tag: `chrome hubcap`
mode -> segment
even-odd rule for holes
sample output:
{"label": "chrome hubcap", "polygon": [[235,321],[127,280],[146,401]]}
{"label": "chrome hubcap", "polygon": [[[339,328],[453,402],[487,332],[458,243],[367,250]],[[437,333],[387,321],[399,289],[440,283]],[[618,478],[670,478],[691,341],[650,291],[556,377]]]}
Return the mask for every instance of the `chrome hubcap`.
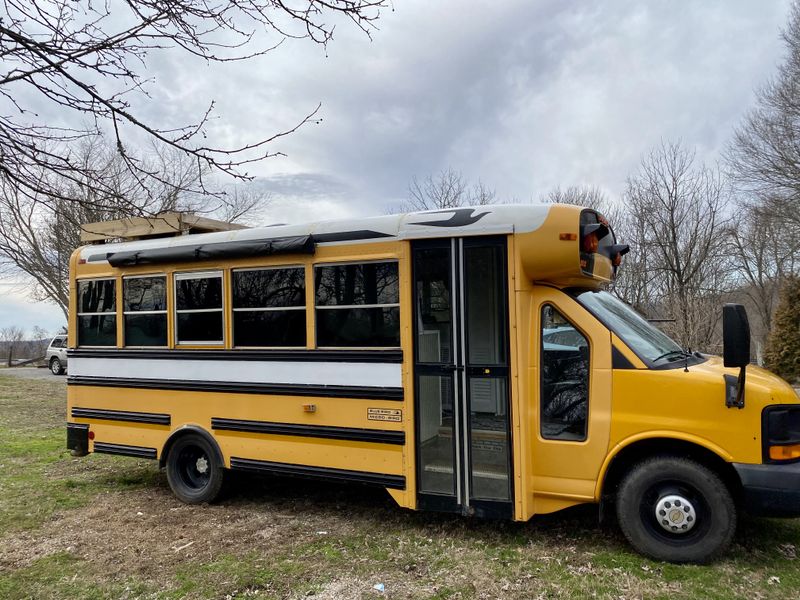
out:
{"label": "chrome hubcap", "polygon": [[671,494],[660,498],[656,504],[655,509],[655,516],[657,521],[662,528],[668,532],[681,534],[689,531],[696,525],[697,514],[692,504],[685,498],[679,495]]}
{"label": "chrome hubcap", "polygon": [[196,461],[196,469],[199,473],[204,474],[208,471],[209,464],[205,457],[201,456]]}

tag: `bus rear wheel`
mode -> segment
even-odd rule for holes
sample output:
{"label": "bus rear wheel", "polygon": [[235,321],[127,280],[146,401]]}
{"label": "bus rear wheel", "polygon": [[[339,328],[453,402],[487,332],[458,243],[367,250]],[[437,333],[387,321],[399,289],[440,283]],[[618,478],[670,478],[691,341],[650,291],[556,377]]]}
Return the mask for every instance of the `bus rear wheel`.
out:
{"label": "bus rear wheel", "polygon": [[736,529],[737,515],[736,508],[727,486],[713,471],[690,459],[664,456],[648,459],[636,465],[624,479],[617,494],[617,515],[620,526],[627,539],[637,551],[653,559],[677,563],[707,563],[724,551],[731,542]]}
{"label": "bus rear wheel", "polygon": [[219,495],[222,488],[224,476],[224,470],[211,443],[202,436],[194,434],[188,434],[176,440],[169,451],[166,463],[167,479],[174,494],[182,501],[189,504],[197,504],[207,502],[213,502]]}

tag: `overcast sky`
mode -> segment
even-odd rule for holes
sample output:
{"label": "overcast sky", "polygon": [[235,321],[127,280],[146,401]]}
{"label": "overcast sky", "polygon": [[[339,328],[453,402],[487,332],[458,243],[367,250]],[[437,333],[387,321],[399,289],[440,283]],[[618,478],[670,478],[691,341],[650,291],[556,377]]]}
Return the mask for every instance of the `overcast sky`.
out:
{"label": "overcast sky", "polygon": [[[342,22],[326,52],[306,41],[290,41],[259,61],[209,66],[174,53],[160,54],[149,62],[153,98],[141,111],[160,125],[179,125],[202,112],[212,98],[218,107],[209,138],[218,145],[238,145],[291,127],[321,102],[322,124],[306,126],[274,147],[287,154],[248,169],[274,198],[263,223],[381,214],[405,199],[409,182],[450,167],[496,190],[499,200],[536,201],[556,185],[586,184],[599,186],[617,200],[643,154],[663,139],[681,139],[708,162],[718,161],[735,125],[753,104],[755,90],[773,75],[784,51],[778,34],[788,14],[789,0],[649,1],[570,2],[556,1],[393,0],[393,10],[385,10],[371,39]],[[34,303],[0,283],[0,327],[13,324],[29,329],[37,324],[54,331],[65,321],[57,307]]]}

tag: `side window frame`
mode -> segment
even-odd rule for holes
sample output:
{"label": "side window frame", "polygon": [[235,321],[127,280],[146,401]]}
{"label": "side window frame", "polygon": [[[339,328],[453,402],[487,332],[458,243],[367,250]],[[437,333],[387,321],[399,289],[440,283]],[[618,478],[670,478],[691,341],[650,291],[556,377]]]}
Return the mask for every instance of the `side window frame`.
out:
{"label": "side window frame", "polygon": [[[401,348],[401,330],[399,317],[401,288],[400,279],[400,261],[394,257],[387,259],[381,259],[357,261],[329,262],[312,264],[313,282],[314,287],[312,291],[314,300],[314,304],[315,338],[314,343],[317,348],[333,349],[346,348],[344,349],[360,348],[373,350]],[[387,303],[342,305],[330,304],[319,304],[318,299],[318,287],[319,269],[334,267],[360,266],[380,264],[393,264],[397,271],[397,302]],[[378,308],[397,309],[398,316],[397,344],[388,346],[380,345],[328,345],[320,343],[319,311],[365,309],[375,309]]]}
{"label": "side window frame", "polygon": [[[169,312],[168,299],[169,295],[167,274],[162,272],[157,273],[153,273],[123,276],[122,281],[122,330],[123,346],[133,348],[165,348],[169,347]],[[125,300],[126,282],[135,279],[143,279],[147,278],[164,278],[164,310],[147,310],[143,311],[139,310],[134,311],[130,310],[125,310]],[[162,345],[151,345],[129,344],[127,332],[127,326],[126,317],[132,315],[149,315],[163,314],[165,317],[165,343]]]}
{"label": "side window frame", "polygon": [[[119,321],[117,309],[118,296],[117,281],[117,277],[86,277],[84,278],[76,279],[76,293],[77,297],[76,304],[76,330],[77,346],[87,348],[104,348],[117,347],[117,336],[119,329]],[[97,312],[83,312],[81,309],[81,299],[80,288],[82,283],[93,283],[103,281],[109,281],[113,282],[113,310]],[[81,317],[106,317],[113,316],[114,322],[114,328],[113,343],[107,344],[86,344],[81,341],[80,327]]]}
{"label": "side window frame", "polygon": [[[306,326],[307,301],[306,284],[307,280],[306,265],[300,264],[283,265],[237,268],[231,270],[231,308],[232,320],[231,327],[232,335],[231,346],[235,348],[306,348],[308,333]],[[298,306],[265,306],[252,308],[248,307],[236,307],[236,274],[243,272],[289,270],[287,269],[302,270],[303,304]],[[304,336],[303,343],[299,345],[249,345],[236,343],[236,313],[251,312],[279,312],[282,311],[291,311],[302,312]]]}
{"label": "side window frame", "polygon": [[[591,408],[591,386],[592,348],[590,336],[576,325],[564,312],[551,302],[545,302],[540,306],[539,313],[538,341],[539,347],[539,401],[538,405],[539,423],[538,435],[543,439],[549,441],[575,443],[585,443],[588,439]],[[554,435],[545,433],[544,428],[545,421],[544,414],[545,405],[544,388],[544,378],[545,374],[544,363],[544,313],[548,307],[560,315],[574,331],[581,335],[586,344],[586,351],[585,414],[583,432],[580,438],[562,435],[564,432]]]}
{"label": "side window frame", "polygon": [[[202,346],[225,347],[227,318],[226,309],[225,272],[221,269],[214,270],[182,271],[172,273],[173,287],[173,331],[175,347],[184,346]],[[211,279],[217,277],[220,281],[220,308],[204,309],[178,309],[178,282],[182,280],[201,279]],[[193,340],[181,341],[179,334],[179,314],[204,313],[219,312],[221,316],[221,340]]]}

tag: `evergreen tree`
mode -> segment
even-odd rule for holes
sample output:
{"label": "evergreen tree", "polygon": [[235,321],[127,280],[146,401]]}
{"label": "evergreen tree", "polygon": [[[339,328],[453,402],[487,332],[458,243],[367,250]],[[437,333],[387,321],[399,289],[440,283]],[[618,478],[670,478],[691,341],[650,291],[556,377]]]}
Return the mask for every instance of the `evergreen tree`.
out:
{"label": "evergreen tree", "polygon": [[792,277],[785,282],[781,294],[771,330],[768,339],[765,354],[765,363],[768,368],[791,383],[800,382],[800,277]]}

